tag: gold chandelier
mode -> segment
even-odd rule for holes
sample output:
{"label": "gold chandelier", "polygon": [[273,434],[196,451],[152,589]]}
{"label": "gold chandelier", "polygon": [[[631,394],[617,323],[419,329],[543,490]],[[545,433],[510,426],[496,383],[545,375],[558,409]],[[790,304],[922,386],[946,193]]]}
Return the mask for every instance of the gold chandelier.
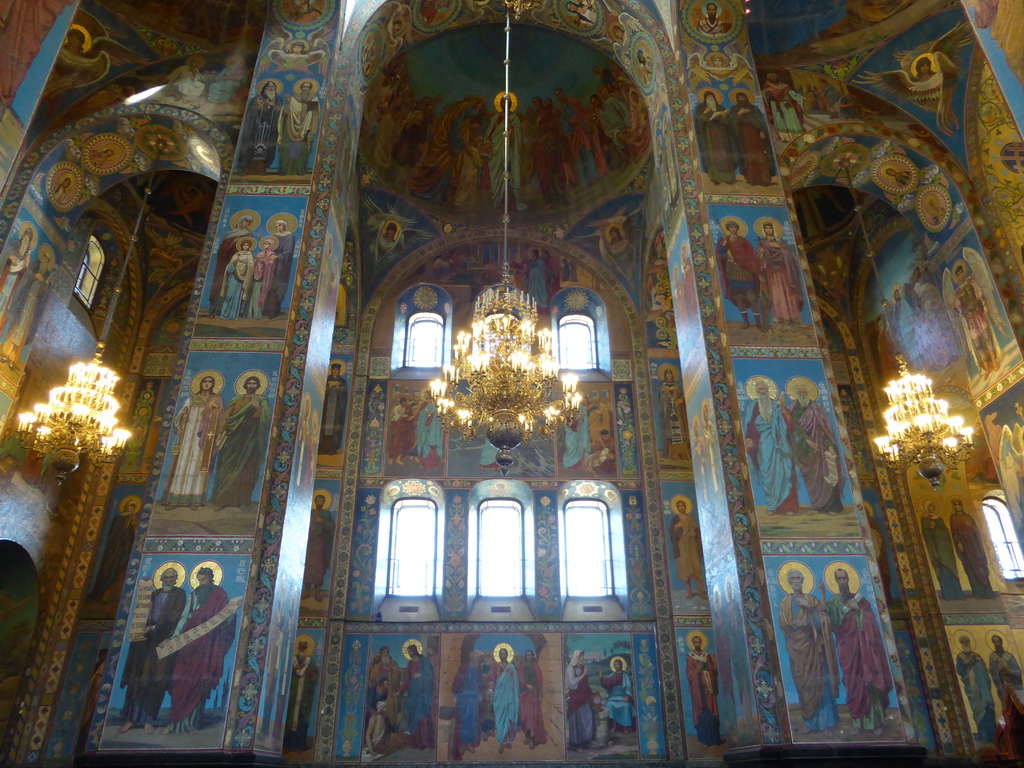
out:
{"label": "gold chandelier", "polygon": [[26,446],[41,454],[50,454],[52,466],[61,480],[78,467],[80,455],[85,453],[92,462],[110,461],[120,453],[131,433],[119,427],[116,415],[119,405],[113,391],[119,378],[115,372],[101,364],[103,345],[100,344],[94,359],[88,363],[80,362],[70,366],[67,382],[62,386],[51,389],[48,403],[37,403],[33,410],[20,414],[18,432]]}
{"label": "gold chandelier", "polygon": [[60,484],[79,467],[81,455],[85,455],[94,463],[110,462],[119,456],[131,434],[119,426],[117,418],[119,403],[113,392],[120,377],[112,370],[102,365],[102,356],[118,303],[129,264],[132,259],[152,191],[155,168],[147,180],[127,253],[116,281],[94,357],[91,361],[71,364],[65,385],[51,389],[47,403],[37,403],[32,410],[20,414],[17,432],[24,445],[40,454],[49,455],[50,464]]}
{"label": "gold chandelier", "polygon": [[900,378],[889,382],[885,389],[891,406],[883,413],[888,434],[874,438],[879,455],[891,469],[905,472],[907,468],[917,465],[919,474],[937,489],[945,467],[955,466],[969,458],[973,451],[973,428],[965,425],[962,417],[949,415],[947,401],[933,397],[931,379],[923,375],[910,373],[902,356],[899,356]]}
{"label": "gold chandelier", "polygon": [[517,16],[535,3],[503,0],[506,6],[505,90],[499,95],[504,115],[504,213],[503,217],[502,282],[484,289],[475,301],[471,333],[459,332],[453,348],[453,363],[443,367],[444,378],[431,381],[430,394],[446,429],[461,431],[467,440],[474,437],[481,426],[485,424],[487,440],[499,451],[495,460],[504,476],[514,460],[511,451],[528,442],[532,433],[549,434],[577,413],[582,396],[577,392],[578,377],[569,373],[562,376],[562,395],[552,400],[552,390],[558,379],[558,365],[553,352],[553,336],[550,330],[537,330],[538,314],[535,300],[511,283],[508,249],[509,197],[509,120],[513,101],[509,88],[509,49],[511,13]]}
{"label": "gold chandelier", "polygon": [[[933,397],[931,379],[921,374],[910,374],[903,355],[897,355],[900,377],[887,383],[885,390],[890,406],[883,414],[886,422],[886,434],[875,438],[876,453],[890,469],[903,473],[912,466],[917,466],[919,475],[927,480],[937,490],[946,467],[953,467],[969,458],[973,451],[973,428],[965,426],[963,417],[949,415],[947,401]],[[854,214],[865,239],[866,253],[880,291],[882,284],[870,237],[854,187],[851,168],[852,156],[843,156],[836,161],[840,173],[845,173],[846,183],[854,202]],[[882,294],[882,314],[889,337],[896,341],[888,314],[888,302]]]}

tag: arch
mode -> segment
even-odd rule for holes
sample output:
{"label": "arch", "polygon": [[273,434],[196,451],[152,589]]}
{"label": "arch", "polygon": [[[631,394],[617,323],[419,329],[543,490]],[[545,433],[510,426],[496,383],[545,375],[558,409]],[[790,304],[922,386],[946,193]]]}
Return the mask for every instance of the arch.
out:
{"label": "arch", "polygon": [[519,505],[521,512],[521,535],[519,544],[522,550],[522,593],[505,597],[522,597],[530,604],[534,603],[536,578],[535,569],[534,503],[532,489],[524,482],[502,478],[480,481],[472,487],[469,494],[468,532],[467,539],[467,590],[468,604],[472,610],[476,598],[481,597],[478,588],[480,571],[479,562],[481,552],[479,538],[480,528],[479,521],[481,504],[488,500],[510,500]]}
{"label": "arch", "polygon": [[[426,283],[418,283],[403,291],[397,301],[394,324],[394,335],[392,349],[392,372],[401,372],[410,376],[429,377],[436,375],[441,366],[451,362],[452,319],[452,299],[447,290],[437,285]],[[438,366],[422,366],[412,362],[415,343],[425,339],[414,329],[418,323],[432,337],[426,341],[440,342],[440,349],[436,351],[439,362]]]}
{"label": "arch", "polygon": [[581,481],[577,480],[564,484],[556,495],[559,519],[559,542],[562,600],[569,601],[575,597],[585,597],[589,602],[598,595],[571,595],[569,572],[572,558],[581,556],[579,552],[573,553],[569,543],[566,528],[566,510],[574,502],[595,502],[603,508],[607,539],[603,556],[607,559],[606,590],[605,597],[614,599],[625,610],[628,593],[624,532],[624,517],[621,495],[617,487],[604,481]]}
{"label": "arch", "polygon": [[[575,317],[584,318],[589,321],[593,344],[593,364],[590,368],[611,377],[610,343],[607,319],[607,312],[604,301],[595,291],[586,288],[576,286],[562,289],[552,297],[551,306],[552,331],[557,339],[556,348],[561,352],[561,332],[565,319]],[[559,356],[560,366],[568,367]]]}
{"label": "arch", "polygon": [[26,668],[33,649],[33,641],[38,615],[39,593],[39,577],[33,560],[25,548],[12,540],[0,540],[0,561],[5,565],[0,571],[0,647],[4,648],[9,674],[0,674],[0,727],[5,727],[10,717],[16,714],[17,704],[22,672]]}

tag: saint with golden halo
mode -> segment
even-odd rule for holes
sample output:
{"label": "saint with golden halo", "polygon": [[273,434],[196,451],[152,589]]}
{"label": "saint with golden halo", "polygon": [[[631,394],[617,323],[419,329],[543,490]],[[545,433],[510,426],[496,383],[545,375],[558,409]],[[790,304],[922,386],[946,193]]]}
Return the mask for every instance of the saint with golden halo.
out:
{"label": "saint with golden halo", "polygon": [[261,484],[263,467],[271,429],[272,415],[269,401],[265,393],[269,385],[268,376],[257,368],[238,375],[234,385],[237,394],[224,409],[219,423],[218,450],[210,502],[218,509],[236,507],[241,511],[249,509],[253,503],[253,496]]}
{"label": "saint with golden halo", "polygon": [[422,643],[418,640],[414,638],[410,638],[402,645],[402,654],[407,659],[412,659],[413,655],[409,648],[415,648],[416,655],[422,655]]}
{"label": "saint with golden halo", "polygon": [[757,389],[759,384],[764,383],[767,385],[767,395],[773,401],[777,399],[779,390],[775,381],[768,377],[763,375],[756,375],[749,378],[744,386],[747,395],[750,400],[757,400],[759,395]]}
{"label": "saint with golden halo", "polygon": [[[616,655],[609,660],[609,669],[613,672],[619,671],[628,672],[628,663],[624,657],[620,655]],[[616,669],[616,661],[621,665],[621,670]]]}
{"label": "saint with golden halo", "polygon": [[[505,642],[496,645],[493,650],[493,657],[496,662],[500,663],[504,661],[511,663],[515,657],[515,652],[511,645]],[[507,656],[504,660],[500,658],[500,653],[502,650],[506,651]]]}
{"label": "saint with golden halo", "polygon": [[842,561],[832,561],[826,568],[824,574],[824,581],[829,591],[836,595],[840,594],[841,590],[836,578],[836,571],[841,570],[845,572],[849,580],[848,588],[851,593],[857,594],[861,584],[861,579],[859,573],[853,566],[846,562]]}
{"label": "saint with golden halo", "polygon": [[174,572],[175,576],[175,581],[169,585],[173,587],[180,587],[184,584],[185,578],[185,569],[182,563],[172,560],[164,563],[156,567],[153,571],[153,576],[154,588],[157,588],[157,584],[162,582],[162,577],[165,572],[169,570]]}
{"label": "saint with golden halo", "polygon": [[207,489],[213,466],[219,432],[220,415],[223,411],[224,405],[221,393],[225,384],[223,373],[213,369],[203,369],[194,374],[189,383],[190,396],[185,399],[183,405],[174,418],[172,424],[175,436],[175,442],[171,449],[172,462],[162,501],[171,506],[198,506],[207,502]]}
{"label": "saint with golden halo", "polygon": [[787,594],[793,594],[794,590],[794,586],[789,579],[791,572],[797,572],[802,576],[801,591],[805,594],[812,594],[815,586],[815,578],[809,567],[800,561],[788,561],[778,568],[777,579],[780,586]]}
{"label": "saint with golden halo", "polygon": [[705,632],[698,630],[693,630],[686,635],[685,643],[687,650],[698,650],[694,648],[694,639],[700,640],[701,644],[701,651],[708,651],[709,647],[708,638]]}
{"label": "saint with golden halo", "polygon": [[[209,394],[219,394],[222,390],[224,386],[224,377],[222,373],[213,369],[204,369],[195,374],[190,381],[189,387],[192,395],[198,395],[202,392]],[[210,379],[207,387],[203,388],[203,379]]]}
{"label": "saint with golden halo", "polygon": [[198,575],[201,570],[208,569],[212,572],[211,583],[219,586],[223,577],[223,567],[217,562],[212,560],[209,560],[198,563],[190,572],[189,577],[189,583],[194,591],[199,585]]}
{"label": "saint with golden halo", "polygon": [[[810,379],[804,376],[795,376],[790,378],[786,385],[786,392],[790,399],[794,401],[806,399],[812,401],[817,401],[819,394],[818,386]],[[801,388],[803,388],[805,394],[801,397]]]}

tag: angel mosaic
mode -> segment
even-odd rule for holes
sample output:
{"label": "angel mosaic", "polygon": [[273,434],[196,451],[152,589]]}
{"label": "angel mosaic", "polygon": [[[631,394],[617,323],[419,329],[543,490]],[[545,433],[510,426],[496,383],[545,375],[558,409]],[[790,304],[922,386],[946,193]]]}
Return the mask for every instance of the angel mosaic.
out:
{"label": "angel mosaic", "polygon": [[924,43],[912,49],[894,53],[900,68],[895,70],[865,74],[856,82],[876,87],[890,94],[909,100],[918,106],[935,114],[938,128],[944,135],[951,136],[960,126],[952,104],[954,94],[961,72],[957,59],[958,52],[972,43],[974,39],[970,24],[966,22],[958,25],[938,39]]}
{"label": "angel mosaic", "polygon": [[417,222],[415,218],[401,215],[391,204],[384,209],[368,198],[365,200],[369,214],[367,224],[372,237],[370,248],[372,263],[376,266],[391,256],[401,254],[407,249],[427,239],[430,233],[414,226]]}
{"label": "angel mosaic", "polygon": [[947,309],[954,317],[954,325],[964,349],[970,353],[983,378],[987,378],[1000,370],[1003,340],[1012,336],[1006,320],[998,308],[992,305],[992,297],[998,295],[981,254],[972,248],[963,248],[963,257],[944,270],[942,278],[942,293]]}
{"label": "angel mosaic", "polygon": [[267,57],[277,65],[274,71],[301,71],[312,75],[314,68],[318,70],[321,62],[329,61],[329,46],[323,38],[314,37],[309,40],[294,38],[287,41],[283,38],[278,38],[272,41],[267,50]]}

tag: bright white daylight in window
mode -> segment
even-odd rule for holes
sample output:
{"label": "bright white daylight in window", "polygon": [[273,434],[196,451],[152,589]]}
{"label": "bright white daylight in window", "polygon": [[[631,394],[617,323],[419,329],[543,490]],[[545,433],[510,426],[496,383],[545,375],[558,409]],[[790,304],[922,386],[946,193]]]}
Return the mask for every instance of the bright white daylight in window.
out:
{"label": "bright white daylight in window", "polygon": [[88,241],[86,257],[83,261],[76,283],[75,291],[85,304],[91,308],[94,300],[100,277],[105,261],[105,254],[102,246],[94,234]]}
{"label": "bright white daylight in window", "polygon": [[443,319],[435,313],[418,313],[411,316],[408,322],[408,330],[404,365],[408,367],[419,367],[434,368],[441,367],[443,363],[443,352],[444,326]]}
{"label": "bright white daylight in window", "polygon": [[983,499],[983,509],[990,536],[994,547],[1003,577],[1007,579],[1024,579],[1024,556],[1006,504],[1000,499],[993,497]]}
{"label": "bright white daylight in window", "polygon": [[560,366],[565,369],[593,369],[597,367],[596,352],[596,338],[593,320],[587,315],[567,315],[559,321],[558,333]]}
{"label": "bright white daylight in window", "polygon": [[392,520],[390,551],[390,568],[388,594],[393,596],[420,597],[434,594],[435,570],[437,554],[435,550],[437,517],[436,507],[432,502],[422,499],[402,499],[395,504]]}
{"label": "bright white daylight in window", "polygon": [[613,588],[611,567],[608,508],[601,502],[594,500],[573,500],[566,504],[564,512],[565,532],[564,530],[567,597],[604,597],[612,594]]}
{"label": "bright white daylight in window", "polygon": [[479,509],[479,531],[478,594],[483,597],[520,597],[523,593],[523,518],[522,507],[518,502],[508,499],[495,499],[482,502]]}

